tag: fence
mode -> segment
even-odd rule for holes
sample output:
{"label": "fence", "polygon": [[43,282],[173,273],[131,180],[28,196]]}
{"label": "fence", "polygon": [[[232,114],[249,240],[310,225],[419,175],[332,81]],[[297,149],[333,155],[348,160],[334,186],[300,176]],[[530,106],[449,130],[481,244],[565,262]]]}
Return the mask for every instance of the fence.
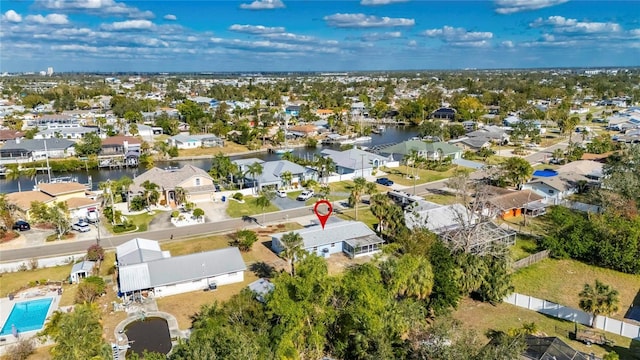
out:
{"label": "fence", "polygon": [[[587,326],[591,325],[592,315],[583,311],[575,309],[541,299],[539,299],[526,295],[513,293],[504,299],[504,302],[531,310],[547,315],[573,322],[576,322]],[[633,339],[640,340],[640,326],[630,324],[623,321],[613,319],[603,316],[597,316],[595,323],[595,328]]]}
{"label": "fence", "polygon": [[519,260],[513,263],[512,268],[515,270],[520,269],[520,268],[529,266],[540,261],[549,257],[549,250],[544,250],[537,253],[531,255],[525,258]]}

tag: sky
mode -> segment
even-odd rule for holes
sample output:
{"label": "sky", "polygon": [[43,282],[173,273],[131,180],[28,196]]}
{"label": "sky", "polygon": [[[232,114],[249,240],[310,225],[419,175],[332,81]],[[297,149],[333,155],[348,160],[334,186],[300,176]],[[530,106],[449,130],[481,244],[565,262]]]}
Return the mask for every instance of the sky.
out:
{"label": "sky", "polygon": [[640,66],[640,0],[599,1],[593,0],[479,0],[472,1],[380,0],[347,0],[341,1],[307,0],[166,1],[70,0],[0,0],[0,72],[42,71],[52,66],[56,72],[227,72],[420,70]]}

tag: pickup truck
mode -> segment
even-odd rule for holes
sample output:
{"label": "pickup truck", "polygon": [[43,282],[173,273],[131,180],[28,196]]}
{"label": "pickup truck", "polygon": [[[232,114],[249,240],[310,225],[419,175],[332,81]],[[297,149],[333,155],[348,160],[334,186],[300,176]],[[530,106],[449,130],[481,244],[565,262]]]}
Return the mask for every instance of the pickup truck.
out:
{"label": "pickup truck", "polygon": [[79,232],[87,232],[91,230],[90,227],[89,223],[85,222],[78,222],[73,224],[72,225],[72,229]]}

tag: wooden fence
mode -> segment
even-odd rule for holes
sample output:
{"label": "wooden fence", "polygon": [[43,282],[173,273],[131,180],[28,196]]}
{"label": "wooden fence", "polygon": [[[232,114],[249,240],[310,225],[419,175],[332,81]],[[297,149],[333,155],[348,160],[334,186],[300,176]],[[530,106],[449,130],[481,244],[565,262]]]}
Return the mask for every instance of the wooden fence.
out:
{"label": "wooden fence", "polygon": [[520,268],[529,266],[540,261],[549,257],[549,250],[544,250],[537,253],[531,255],[518,261],[514,262],[512,266],[514,270],[520,269]]}

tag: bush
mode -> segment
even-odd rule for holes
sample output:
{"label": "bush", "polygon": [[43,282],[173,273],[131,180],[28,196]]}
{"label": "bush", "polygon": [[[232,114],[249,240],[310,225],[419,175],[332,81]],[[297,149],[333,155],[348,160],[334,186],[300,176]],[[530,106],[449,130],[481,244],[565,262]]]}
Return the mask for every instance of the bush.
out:
{"label": "bush", "polygon": [[311,148],[316,148],[318,143],[318,140],[314,138],[307,138],[306,143],[306,147]]}
{"label": "bush", "polygon": [[173,218],[177,218],[179,215],[179,211],[175,210],[173,212],[172,210],[171,217]]}
{"label": "bush", "polygon": [[232,195],[232,198],[236,200],[241,201],[243,200],[244,196],[242,193],[237,192]]}
{"label": "bush", "polygon": [[97,276],[89,276],[82,281],[78,287],[75,299],[76,303],[93,302],[100,296],[105,293],[106,285],[104,281],[101,277]]}
{"label": "bush", "polygon": [[205,215],[205,214],[204,210],[200,209],[201,208],[197,208],[193,210],[193,216],[196,216],[194,217],[199,218]]}
{"label": "bush", "polygon": [[238,230],[235,235],[235,240],[233,244],[238,247],[240,251],[246,252],[251,250],[252,245],[258,240],[257,234],[253,231],[244,229],[242,230]]}
{"label": "bush", "polygon": [[101,246],[97,244],[93,244],[88,248],[87,253],[87,259],[91,261],[98,261],[98,260],[102,261],[104,258],[104,250]]}
{"label": "bush", "polygon": [[8,348],[6,352],[5,359],[10,360],[23,360],[27,359],[30,355],[34,353],[35,349],[34,343],[32,339],[26,338],[19,338],[18,342]]}
{"label": "bush", "polygon": [[130,221],[125,221],[124,223],[119,225],[113,226],[113,232],[116,233],[120,233],[124,232],[131,231],[135,230],[137,228],[135,224],[128,222]]}

